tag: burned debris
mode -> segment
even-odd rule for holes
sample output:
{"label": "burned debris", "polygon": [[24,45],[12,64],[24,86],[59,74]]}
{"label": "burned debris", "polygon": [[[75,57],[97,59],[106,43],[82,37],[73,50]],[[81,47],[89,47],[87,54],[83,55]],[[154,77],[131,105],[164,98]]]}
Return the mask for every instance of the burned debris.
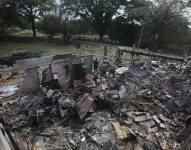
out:
{"label": "burned debris", "polygon": [[9,67],[9,66],[13,66],[16,62],[18,60],[33,58],[37,58],[41,57],[41,54],[37,53],[33,53],[24,51],[22,52],[18,52],[14,53],[11,55],[6,57],[0,58],[0,65],[5,65]]}
{"label": "burned debris", "polygon": [[[167,60],[163,61],[164,57],[158,60],[135,60],[124,66],[116,64],[116,60],[110,61],[105,57],[87,56],[80,57],[68,55],[66,57],[62,56],[56,57],[49,63],[46,62],[46,67],[41,67],[37,69],[35,63],[35,68],[27,68],[23,82],[19,87],[18,91],[16,87],[11,90],[6,90],[0,89],[3,98],[0,102],[0,111],[4,125],[11,132],[15,142],[19,149],[55,149],[106,150],[110,149],[115,150],[121,149],[128,150],[139,150],[143,149],[154,150],[189,149],[190,145],[191,109],[190,95],[191,93],[191,82],[190,73],[191,64],[189,59],[182,62],[175,60]],[[14,149],[18,149],[13,145]]]}

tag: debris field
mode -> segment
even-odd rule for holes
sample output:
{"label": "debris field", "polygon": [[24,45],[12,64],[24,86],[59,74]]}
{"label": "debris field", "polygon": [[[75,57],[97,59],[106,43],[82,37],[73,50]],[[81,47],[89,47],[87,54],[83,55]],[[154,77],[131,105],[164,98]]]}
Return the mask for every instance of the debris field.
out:
{"label": "debris field", "polygon": [[[21,83],[17,85],[11,85],[0,88],[0,129],[13,138],[14,143],[7,142],[9,146],[12,145],[12,149],[29,150],[127,150],[177,150],[181,149],[188,150],[191,148],[191,133],[190,135],[191,119],[191,60],[187,59],[182,62],[162,59],[134,60],[126,65],[116,65],[115,61],[111,61],[104,57],[89,56],[84,58],[73,57],[64,59],[65,61],[57,61],[46,66],[40,67],[32,67],[25,69],[24,77]],[[2,83],[17,79],[18,74],[11,74],[10,78],[2,79]],[[59,60],[63,58],[56,58]]]}

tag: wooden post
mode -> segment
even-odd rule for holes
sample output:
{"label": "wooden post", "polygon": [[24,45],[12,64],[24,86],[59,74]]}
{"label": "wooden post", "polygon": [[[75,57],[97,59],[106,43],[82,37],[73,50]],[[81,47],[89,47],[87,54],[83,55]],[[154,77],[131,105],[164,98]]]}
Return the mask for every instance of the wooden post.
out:
{"label": "wooden post", "polygon": [[138,43],[137,50],[139,50],[142,39],[143,32],[144,28],[144,22],[143,25],[142,25],[139,39]]}
{"label": "wooden post", "polygon": [[104,48],[104,57],[107,57],[108,56],[107,51],[107,45],[105,45]]}
{"label": "wooden post", "polygon": [[118,67],[119,64],[119,48],[117,48],[116,53],[116,63]]}

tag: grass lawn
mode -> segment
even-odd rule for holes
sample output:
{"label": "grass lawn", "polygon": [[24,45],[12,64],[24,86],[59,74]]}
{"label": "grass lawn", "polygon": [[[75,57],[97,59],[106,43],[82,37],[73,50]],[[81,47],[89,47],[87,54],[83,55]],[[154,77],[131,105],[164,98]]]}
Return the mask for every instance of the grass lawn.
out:
{"label": "grass lawn", "polygon": [[[64,53],[83,54],[81,55],[88,54],[94,54],[103,55],[104,47],[104,46],[105,45],[96,43],[90,42],[75,42],[75,41],[67,43],[63,42],[61,39],[56,37],[53,41],[49,41],[46,37],[41,35],[41,37],[33,38],[32,39],[32,34],[30,33],[17,32],[12,34],[8,38],[7,36],[3,43],[2,41],[0,44],[0,57],[8,55],[14,52],[23,51],[39,52],[45,55],[64,54]],[[110,47],[108,47],[108,51],[112,54],[111,55],[115,54],[115,52],[116,48]],[[80,44],[80,47],[76,46]]]}
{"label": "grass lawn", "polygon": [[[94,35],[91,34],[87,35],[77,35],[75,36],[87,38],[88,39],[94,40],[96,40],[94,39],[99,40],[99,35]],[[104,35],[103,39],[105,40],[109,40],[109,36],[108,35]]]}
{"label": "grass lawn", "polygon": [[[81,42],[77,41],[73,41],[66,43],[59,37],[55,37],[53,41],[49,41],[45,35],[41,34],[38,33],[38,37],[34,39],[32,36],[32,33],[28,32],[15,32],[11,33],[11,36],[5,37],[4,42],[0,42],[0,57],[2,57],[10,54],[14,52],[22,51],[39,52],[43,54],[41,55],[51,55],[69,53],[77,54],[81,55],[90,54],[103,55],[104,53],[104,44],[93,42],[84,42],[86,41]],[[111,56],[115,56],[116,52],[116,47],[113,45],[108,45],[108,55]],[[121,46],[117,46],[121,49],[127,49],[132,50],[132,47]],[[94,38],[98,35],[93,36],[93,35],[90,37]],[[140,51],[144,51],[146,50],[140,49]],[[124,56],[128,58],[130,57],[126,56]],[[77,46],[80,44],[80,47]]]}

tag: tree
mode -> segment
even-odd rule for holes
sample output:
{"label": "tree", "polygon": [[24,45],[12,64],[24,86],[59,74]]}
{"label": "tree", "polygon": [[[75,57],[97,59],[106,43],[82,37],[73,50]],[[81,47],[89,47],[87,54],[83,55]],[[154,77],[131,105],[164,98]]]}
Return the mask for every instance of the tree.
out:
{"label": "tree", "polygon": [[124,6],[124,10],[119,16],[114,19],[114,21],[113,25],[109,31],[109,35],[112,40],[117,41],[123,44],[129,45],[130,46],[134,46],[132,45],[137,44],[139,34],[141,30],[140,29],[143,23],[144,17],[145,12],[149,5],[149,2],[142,0],[131,0],[125,5]]}
{"label": "tree", "polygon": [[20,14],[27,18],[31,24],[31,26],[33,33],[33,37],[36,37],[36,19],[40,16],[45,14],[46,12],[51,10],[53,5],[54,5],[54,0],[20,0],[19,4],[20,4],[19,10]]}
{"label": "tree", "polygon": [[108,34],[109,32],[109,37],[116,42],[130,46],[132,46],[136,43],[138,38],[138,34],[140,30],[140,25],[135,23],[136,22],[130,22],[125,18],[121,17],[117,17],[119,18],[116,18],[113,25],[109,31]]}
{"label": "tree", "polygon": [[77,17],[78,16],[79,16],[83,19],[91,23],[91,24],[95,29],[99,35],[100,36],[100,40],[103,40],[103,36],[112,25],[112,20],[113,18],[117,13],[119,9],[125,1],[126,0],[62,0],[62,8],[75,13]]}
{"label": "tree", "polygon": [[18,2],[17,0],[1,0],[0,3],[0,36],[2,36],[5,32],[6,28],[11,26],[14,25],[18,24],[20,20],[17,10]]}
{"label": "tree", "polygon": [[62,25],[61,29],[62,39],[65,41],[69,41],[71,39],[72,35],[76,33],[76,28],[75,24],[72,23],[72,21],[62,21]]}
{"label": "tree", "polygon": [[43,20],[41,20],[38,24],[39,31],[40,30],[44,32],[44,33],[48,35],[49,39],[52,40],[54,35],[55,35],[61,32],[61,26],[62,28],[61,22],[61,18],[57,17],[59,16],[51,15],[46,15],[48,16],[44,16]]}
{"label": "tree", "polygon": [[158,48],[162,49],[168,47],[168,45],[179,45],[183,44],[186,36],[185,35],[189,32],[188,29],[188,22],[185,17],[184,19],[183,13],[184,7],[185,9],[185,4],[183,1],[173,0],[166,1],[160,0],[156,0],[150,4],[149,8],[146,15],[144,19],[145,25],[144,38],[142,39],[146,39],[148,44],[145,45],[150,45],[150,46],[154,51]]}
{"label": "tree", "polygon": [[61,31],[62,37],[64,41],[69,41],[71,39],[72,35],[83,34],[85,34],[91,32],[92,30],[91,26],[86,22],[85,22],[82,20],[63,20],[62,23],[62,27]]}

